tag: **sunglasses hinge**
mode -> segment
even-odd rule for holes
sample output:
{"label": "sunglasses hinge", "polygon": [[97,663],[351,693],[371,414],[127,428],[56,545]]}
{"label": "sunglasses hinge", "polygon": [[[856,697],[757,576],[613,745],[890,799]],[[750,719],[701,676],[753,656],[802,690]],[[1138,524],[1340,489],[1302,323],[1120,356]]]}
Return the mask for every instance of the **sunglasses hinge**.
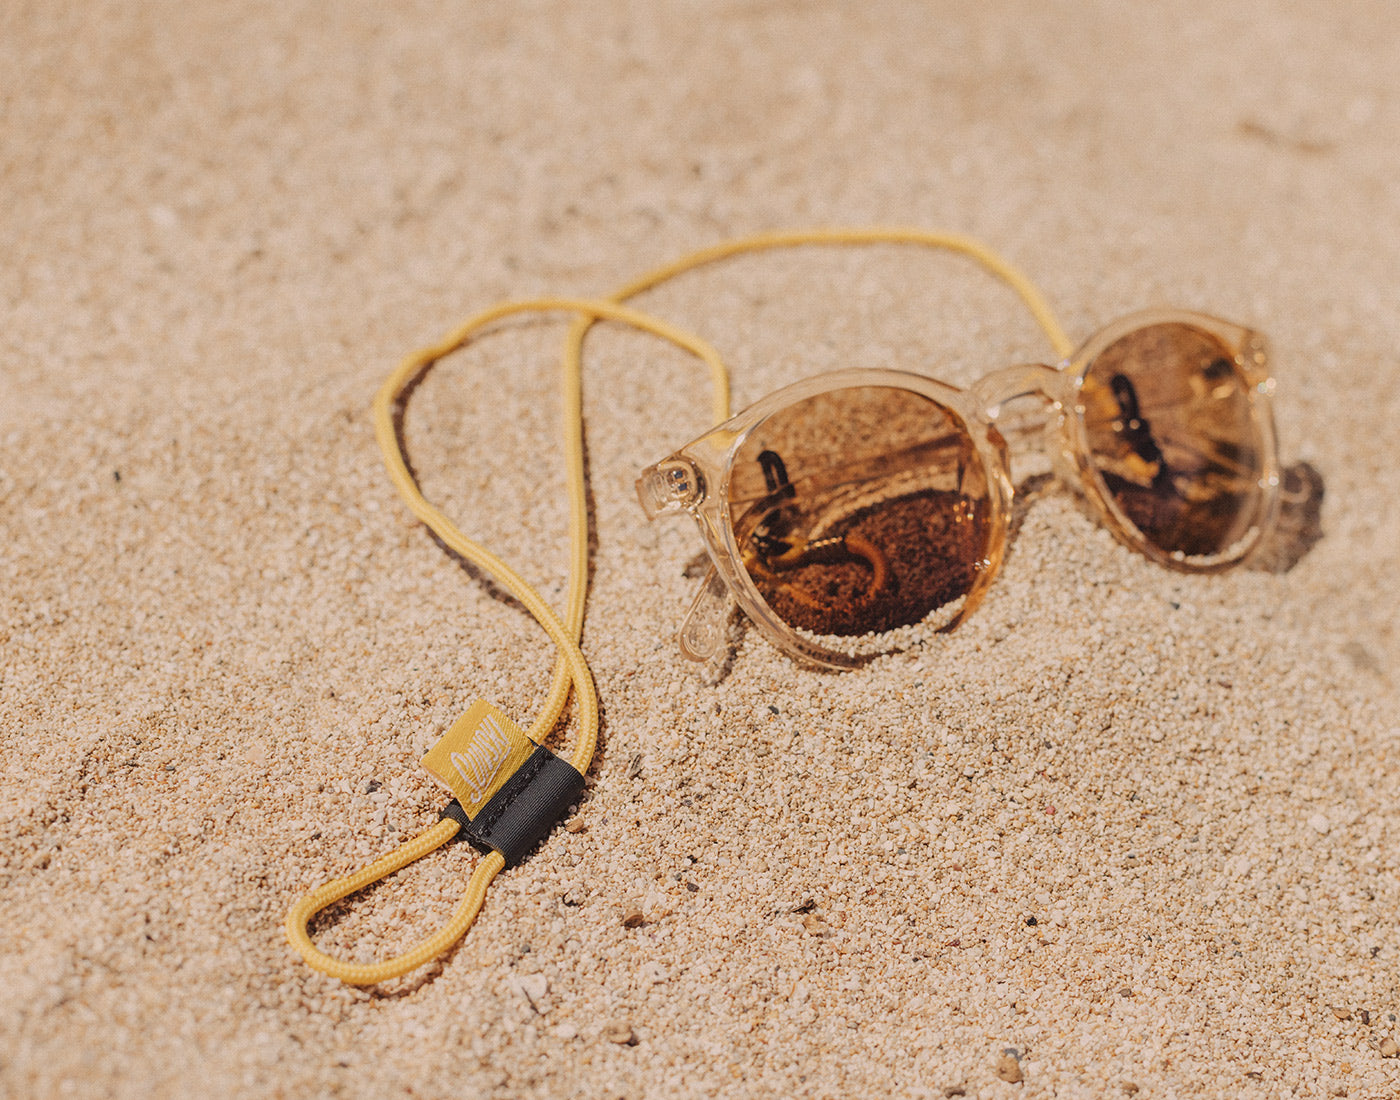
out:
{"label": "sunglasses hinge", "polygon": [[705,491],[703,475],[686,457],[672,457],[644,470],[636,483],[638,498],[649,520],[665,514],[673,514],[693,508],[703,500]]}

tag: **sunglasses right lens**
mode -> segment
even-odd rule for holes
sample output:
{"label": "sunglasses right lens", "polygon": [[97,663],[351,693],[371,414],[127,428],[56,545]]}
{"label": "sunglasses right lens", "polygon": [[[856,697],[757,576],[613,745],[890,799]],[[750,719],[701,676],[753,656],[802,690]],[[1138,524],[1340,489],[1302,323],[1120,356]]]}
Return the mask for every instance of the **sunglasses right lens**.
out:
{"label": "sunglasses right lens", "polygon": [[[918,625],[944,626],[955,620],[987,557],[990,503],[986,473],[973,441],[956,414],[921,394],[889,386],[865,386],[837,390],[801,400],[776,412],[752,430],[735,456],[729,488],[732,521],[746,570],[774,615],[818,643],[858,654],[890,649],[890,632]],[[857,647],[840,640],[863,639]]]}
{"label": "sunglasses right lens", "polygon": [[1173,322],[1145,326],[1117,340],[1095,358],[1083,378],[1081,401],[1088,446],[1094,464],[1114,502],[1149,542],[1167,553],[1187,559],[1228,558],[1258,525],[1263,507],[1261,482],[1263,443],[1245,379],[1232,352],[1218,337],[1190,324]]}

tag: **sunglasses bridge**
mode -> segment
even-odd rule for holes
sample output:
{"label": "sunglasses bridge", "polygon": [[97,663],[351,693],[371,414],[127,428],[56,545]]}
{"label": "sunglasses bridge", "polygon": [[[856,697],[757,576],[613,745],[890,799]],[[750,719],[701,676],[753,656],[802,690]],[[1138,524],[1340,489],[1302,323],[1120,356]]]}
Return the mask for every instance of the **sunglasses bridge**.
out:
{"label": "sunglasses bridge", "polygon": [[969,390],[975,408],[1003,440],[1009,452],[1018,453],[1042,449],[1052,456],[1059,450],[1057,438],[1064,408],[1074,403],[1075,378],[1066,371],[1042,364],[1027,364],[1008,367],[991,373],[978,380]]}

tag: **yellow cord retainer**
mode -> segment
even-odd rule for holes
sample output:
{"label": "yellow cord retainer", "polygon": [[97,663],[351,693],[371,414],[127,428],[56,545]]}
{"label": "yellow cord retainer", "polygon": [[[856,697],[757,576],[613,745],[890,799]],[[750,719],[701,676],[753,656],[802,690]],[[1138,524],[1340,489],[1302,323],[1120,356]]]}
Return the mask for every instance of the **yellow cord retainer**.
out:
{"label": "yellow cord retainer", "polygon": [[531,852],[583,792],[585,778],[570,764],[542,746],[538,746],[522,766],[510,775],[500,789],[473,817],[469,817],[461,802],[454,798],[441,814],[456,820],[463,826],[459,836],[479,848],[499,852],[508,868],[515,866]]}
{"label": "yellow cord retainer", "polygon": [[478,848],[500,852],[509,867],[522,861],[583,791],[584,778],[577,768],[536,743],[502,711],[484,700],[477,700],[422,758],[422,764],[454,797],[442,816],[458,821],[462,829],[461,838],[470,840]]}

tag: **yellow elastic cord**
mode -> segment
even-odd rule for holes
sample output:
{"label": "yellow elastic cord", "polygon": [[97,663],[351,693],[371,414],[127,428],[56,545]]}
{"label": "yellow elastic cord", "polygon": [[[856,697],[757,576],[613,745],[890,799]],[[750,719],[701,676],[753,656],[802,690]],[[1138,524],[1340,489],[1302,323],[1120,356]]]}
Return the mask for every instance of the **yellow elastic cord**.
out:
{"label": "yellow elastic cord", "polygon": [[[1074,347],[1036,286],[1020,270],[982,242],[965,235],[899,227],[872,227],[868,228],[839,228],[772,232],[727,241],[689,254],[639,277],[608,297],[609,301],[622,302],[688,271],[740,254],[809,245],[914,244],[967,255],[1016,292],[1049,339],[1060,359],[1070,356]],[[582,339],[594,321],[585,317],[576,322],[570,332],[564,355],[571,361],[580,358]]]}
{"label": "yellow elastic cord", "polygon": [[353,874],[330,881],[298,900],[287,914],[285,926],[289,942],[312,968],[352,985],[372,984],[398,977],[442,954],[462,938],[475,920],[483,904],[487,887],[504,865],[503,857],[495,851],[481,859],[470,879],[466,891],[446,925],[402,954],[377,963],[359,964],[339,960],[319,950],[310,938],[307,925],[314,916],[331,904],[399,870],[451,840],[459,828],[457,821],[445,817],[426,831]]}
{"label": "yellow elastic cord", "polygon": [[[737,255],[807,245],[913,244],[967,255],[1015,291],[1049,339],[1059,360],[1069,357],[1074,347],[1036,286],[1019,269],[977,239],[965,235],[900,227],[818,229],[772,232],[727,241],[687,255],[631,281],[606,299],[618,304],[682,274]],[[586,603],[587,551],[587,516],[585,500],[579,499],[570,506],[570,539],[577,558],[572,562],[564,622],[575,637],[581,631]],[[579,376],[583,341],[597,318],[583,315],[571,326],[562,356],[566,378]],[[545,711],[556,715],[562,708],[571,684],[569,669],[561,658],[556,667]],[[712,417],[717,424],[730,416],[728,389],[716,380]],[[571,428],[581,433],[581,422]]]}
{"label": "yellow elastic cord", "polygon": [[[582,775],[587,772],[597,742],[598,700],[592,676],[580,647],[582,616],[567,627],[534,588],[497,556],[469,538],[423,497],[404,457],[394,413],[406,389],[437,360],[462,347],[478,331],[507,316],[529,312],[571,312],[589,318],[619,321],[660,337],[697,356],[708,364],[719,404],[728,405],[728,373],[722,359],[708,343],[674,326],[617,302],[571,298],[543,298],[497,305],[472,318],[437,344],[407,357],[393,372],[376,395],[373,412],[376,435],[393,482],[413,513],[450,549],[500,582],[535,617],[559,649],[563,691],[552,691],[544,710],[527,733],[531,740],[541,744],[559,722],[571,687],[577,700],[579,734],[569,763]],[[358,872],[326,883],[294,903],[284,923],[289,941],[311,967],[350,984],[368,984],[399,977],[445,951],[464,935],[478,915],[488,885],[505,864],[502,855],[493,851],[479,862],[463,898],[444,927],[399,956],[373,964],[346,963],[319,951],[309,937],[308,922],[334,902],[393,873],[452,839],[460,827],[455,820],[445,819]],[[563,361],[563,412],[571,516],[583,516],[583,523],[571,521],[570,590],[586,588],[587,560],[586,492],[582,438],[581,360],[576,357]]]}

